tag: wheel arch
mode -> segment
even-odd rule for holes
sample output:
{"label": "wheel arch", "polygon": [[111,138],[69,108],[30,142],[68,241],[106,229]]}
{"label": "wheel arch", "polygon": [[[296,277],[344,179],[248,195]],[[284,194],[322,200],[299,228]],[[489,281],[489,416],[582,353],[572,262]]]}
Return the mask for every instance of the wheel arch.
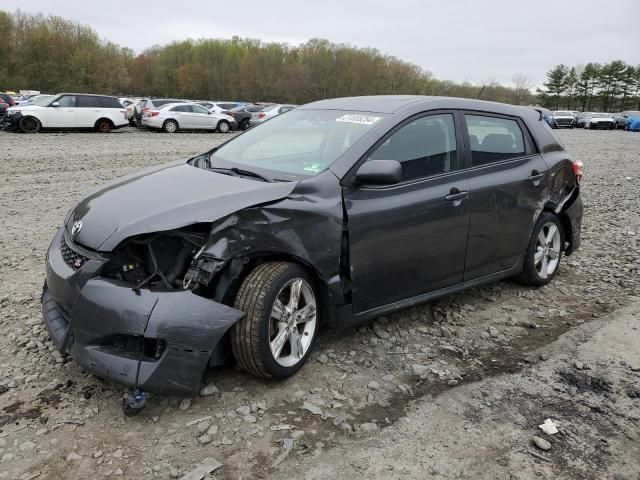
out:
{"label": "wheel arch", "polygon": [[288,252],[278,251],[280,252],[254,252],[239,258],[232,258],[225,267],[215,279],[210,293],[214,299],[228,305],[232,304],[235,297],[244,279],[256,268],[260,265],[269,262],[286,262],[296,264],[303,268],[313,279],[319,295],[322,309],[321,324],[333,325],[335,321],[335,305],[332,300],[327,280],[317,268],[309,261],[295,254]]}
{"label": "wheel arch", "polygon": [[164,120],[162,124],[162,129],[164,129],[166,124],[171,121],[172,122],[176,124],[178,129],[180,128],[180,124],[179,124],[178,120],[177,120],[173,118],[169,118],[165,120]]}
{"label": "wheel arch", "polygon": [[97,119],[94,124],[94,128],[96,128],[97,129],[100,122],[103,121],[107,121],[110,125],[112,129],[115,128],[115,124],[114,123],[110,118],[106,117],[101,117]]}

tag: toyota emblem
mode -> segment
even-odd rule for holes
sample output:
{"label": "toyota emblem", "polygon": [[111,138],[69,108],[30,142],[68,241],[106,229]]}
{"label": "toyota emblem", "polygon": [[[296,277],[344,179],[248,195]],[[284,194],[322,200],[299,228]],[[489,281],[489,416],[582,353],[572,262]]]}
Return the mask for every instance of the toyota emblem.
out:
{"label": "toyota emblem", "polygon": [[81,230],[83,225],[81,220],[77,220],[73,225],[71,231],[72,236],[76,236]]}

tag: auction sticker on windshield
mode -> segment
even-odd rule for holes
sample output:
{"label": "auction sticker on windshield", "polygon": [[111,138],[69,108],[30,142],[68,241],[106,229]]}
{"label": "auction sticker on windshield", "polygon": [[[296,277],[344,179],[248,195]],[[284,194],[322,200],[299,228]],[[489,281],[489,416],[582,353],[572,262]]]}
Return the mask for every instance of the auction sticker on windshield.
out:
{"label": "auction sticker on windshield", "polygon": [[372,125],[380,119],[381,117],[370,116],[364,115],[351,114],[347,114],[340,117],[335,120],[339,122],[353,123],[367,125]]}

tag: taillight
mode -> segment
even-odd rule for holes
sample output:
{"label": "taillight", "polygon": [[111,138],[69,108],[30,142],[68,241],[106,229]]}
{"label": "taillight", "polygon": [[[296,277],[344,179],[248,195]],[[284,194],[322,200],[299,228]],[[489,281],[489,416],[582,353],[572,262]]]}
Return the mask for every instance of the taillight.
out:
{"label": "taillight", "polygon": [[152,111],[150,112],[151,116],[151,117],[155,117],[155,116],[159,115],[160,112],[158,111]]}
{"label": "taillight", "polygon": [[234,117],[235,117],[235,112],[225,111],[223,111],[222,114],[228,115]]}
{"label": "taillight", "polygon": [[580,184],[583,178],[583,163],[577,160],[573,162],[573,171],[576,178],[577,183]]}
{"label": "taillight", "polygon": [[261,112],[258,114],[258,118],[263,118],[267,115],[265,113]]}

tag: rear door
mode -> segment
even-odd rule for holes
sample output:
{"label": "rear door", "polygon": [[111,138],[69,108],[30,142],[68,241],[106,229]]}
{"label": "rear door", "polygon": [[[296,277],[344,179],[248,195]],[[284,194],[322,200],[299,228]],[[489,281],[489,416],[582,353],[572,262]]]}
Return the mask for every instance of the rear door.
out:
{"label": "rear door", "polygon": [[55,101],[60,105],[56,107],[46,107],[46,120],[47,124],[46,127],[69,128],[77,127],[76,122],[76,95],[63,95]]}
{"label": "rear door", "polygon": [[466,281],[510,269],[515,266],[526,247],[538,211],[542,208],[545,189],[549,182],[547,165],[535,149],[530,135],[523,122],[519,118],[485,113],[465,112],[463,118],[465,141],[468,147],[467,163],[471,193],[469,235],[464,277]]}
{"label": "rear door", "polygon": [[446,111],[419,115],[404,122],[374,146],[364,161],[380,159],[400,161],[404,177],[400,184],[386,186],[345,186],[343,192],[348,227],[354,313],[360,313],[462,282],[467,239],[469,212],[469,184],[466,171],[461,169],[463,144],[456,132],[456,116],[454,112]]}
{"label": "rear door", "polygon": [[179,105],[172,108],[171,112],[171,116],[175,118],[179,125],[179,129],[189,129],[194,128],[193,114],[191,105]]}
{"label": "rear door", "polygon": [[76,97],[77,107],[77,121],[78,127],[85,128],[94,127],[95,123],[101,116],[101,105],[99,97],[91,96],[79,95]]}

